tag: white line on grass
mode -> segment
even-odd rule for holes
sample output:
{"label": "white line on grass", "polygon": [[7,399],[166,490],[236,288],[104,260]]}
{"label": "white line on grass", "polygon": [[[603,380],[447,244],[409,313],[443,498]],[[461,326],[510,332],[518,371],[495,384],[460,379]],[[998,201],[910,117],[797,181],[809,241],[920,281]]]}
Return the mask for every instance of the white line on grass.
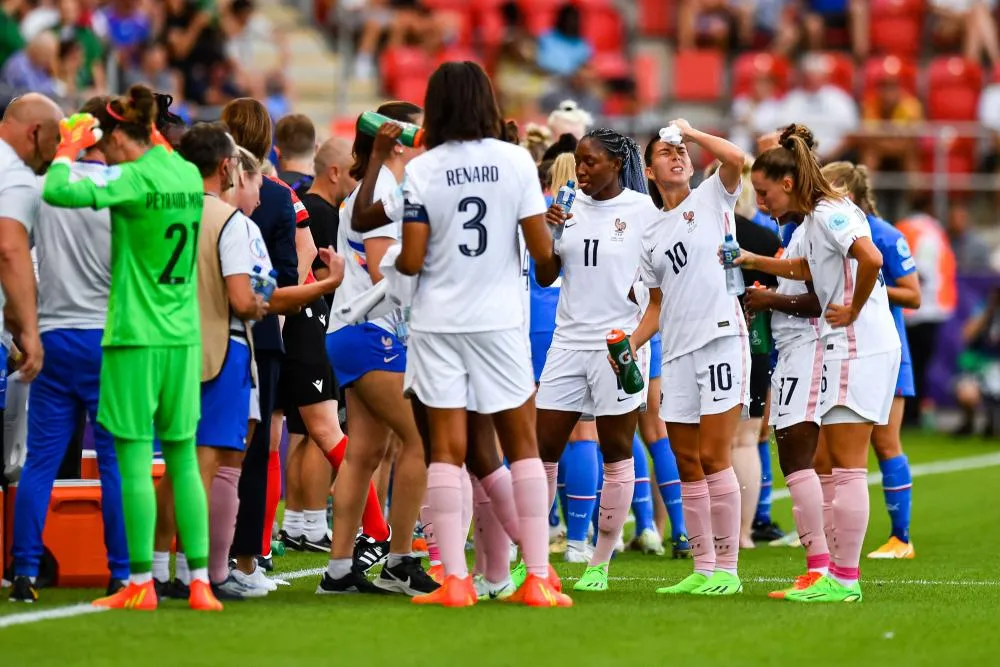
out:
{"label": "white line on grass", "polygon": [[[971,470],[982,469],[1000,465],[1000,452],[995,452],[990,454],[912,465],[910,474],[913,478],[932,475]],[[878,472],[868,473],[867,482],[869,486],[881,484],[882,475]],[[772,500],[790,498],[788,489],[776,489],[772,494]]]}
{"label": "white line on grass", "polygon": [[[916,465],[911,467],[911,475],[915,477],[986,468],[1000,465],[1000,452],[983,455]],[[84,603],[75,605],[39,611],[0,616],[0,629],[47,620],[73,617],[106,611],[106,609],[93,607],[89,604]],[[971,581],[967,580],[925,580],[919,579],[905,580],[867,579],[866,583],[876,585],[947,586],[975,586],[1000,587],[1000,580]],[[310,568],[280,574],[276,578],[288,581],[322,575],[326,568]],[[663,582],[663,578],[608,577],[612,581]],[[747,578],[747,583],[778,583],[788,581],[782,578]],[[881,473],[870,473],[868,477],[868,485],[874,485],[881,482]],[[789,497],[787,489],[778,489],[773,494],[772,499],[776,500]],[[562,577],[566,580],[573,581],[573,577]]]}

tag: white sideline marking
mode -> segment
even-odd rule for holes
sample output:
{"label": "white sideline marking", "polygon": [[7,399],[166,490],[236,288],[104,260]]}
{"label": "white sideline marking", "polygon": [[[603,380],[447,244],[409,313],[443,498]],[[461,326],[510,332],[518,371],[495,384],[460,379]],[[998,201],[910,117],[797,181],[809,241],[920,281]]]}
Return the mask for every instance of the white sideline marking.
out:
{"label": "white sideline marking", "polygon": [[[982,469],[1000,465],[1000,452],[995,452],[990,454],[911,465],[911,474],[913,478],[931,475],[962,471]],[[882,475],[878,472],[874,472],[867,475],[867,482],[869,486],[881,484]],[[788,490],[784,488],[775,490],[772,494],[772,500],[786,499],[790,497]]]}
{"label": "white sideline marking", "polygon": [[[911,466],[911,475],[916,477],[987,468],[1000,465],[1000,452],[982,455],[915,465]],[[47,620],[73,617],[107,611],[103,608],[92,607],[88,602],[58,608],[8,615],[0,617],[0,629]],[[918,579],[902,580],[866,579],[864,583],[874,585],[950,586],[969,586],[1000,587],[1000,580],[984,580],[980,581],[960,580],[930,580]],[[325,568],[312,568],[280,573],[279,579],[290,581],[320,575],[325,572]],[[664,578],[648,577],[640,578],[611,576],[608,580],[617,581],[651,582],[665,582]],[[745,579],[749,583],[785,583],[790,578],[759,577]],[[786,488],[773,491],[772,499],[776,500],[790,497]],[[869,473],[868,478],[868,485],[875,485],[881,482],[881,473]],[[575,581],[574,577],[562,577],[568,581]]]}

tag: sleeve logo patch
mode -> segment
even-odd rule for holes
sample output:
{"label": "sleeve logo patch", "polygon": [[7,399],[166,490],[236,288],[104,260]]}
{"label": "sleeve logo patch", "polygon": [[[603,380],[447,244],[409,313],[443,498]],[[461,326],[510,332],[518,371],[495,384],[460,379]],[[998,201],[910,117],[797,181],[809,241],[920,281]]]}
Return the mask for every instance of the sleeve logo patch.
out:
{"label": "sleeve logo patch", "polygon": [[912,254],[908,243],[905,237],[900,237],[896,243],[896,248],[897,252],[901,258],[909,258]]}
{"label": "sleeve logo patch", "polygon": [[845,214],[837,213],[830,217],[827,221],[827,226],[834,231],[838,231],[846,227],[849,223],[849,219]]}

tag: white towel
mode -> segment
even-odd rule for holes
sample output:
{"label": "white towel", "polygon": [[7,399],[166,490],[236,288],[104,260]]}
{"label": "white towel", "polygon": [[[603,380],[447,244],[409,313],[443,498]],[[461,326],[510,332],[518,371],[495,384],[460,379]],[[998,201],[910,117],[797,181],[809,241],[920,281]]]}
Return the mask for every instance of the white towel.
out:
{"label": "white towel", "polygon": [[392,319],[404,317],[403,313],[408,313],[417,281],[414,277],[401,275],[395,268],[395,262],[401,252],[401,244],[395,243],[388,248],[379,265],[384,279],[350,301],[335,311],[334,316],[341,321],[348,324],[354,324],[384,317]]}

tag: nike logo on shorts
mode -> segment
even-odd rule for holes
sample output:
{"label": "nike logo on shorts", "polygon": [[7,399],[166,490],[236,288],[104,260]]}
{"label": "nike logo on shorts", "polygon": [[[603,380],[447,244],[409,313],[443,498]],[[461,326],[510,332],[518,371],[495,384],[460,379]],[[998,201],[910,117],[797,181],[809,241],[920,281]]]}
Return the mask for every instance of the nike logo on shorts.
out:
{"label": "nike logo on shorts", "polygon": [[390,356],[386,356],[382,359],[386,364],[390,363],[394,360],[399,357],[399,353],[395,355]]}
{"label": "nike logo on shorts", "polygon": [[777,415],[780,418],[787,416],[792,413],[788,412],[783,413],[779,411]]}
{"label": "nike logo on shorts", "polygon": [[577,223],[575,222],[571,222],[573,223],[566,223],[564,224],[564,228],[567,229],[576,225]]}
{"label": "nike logo on shorts", "polygon": [[713,402],[717,402],[721,401],[726,400],[726,397],[713,397]]}
{"label": "nike logo on shorts", "polygon": [[324,381],[322,379],[315,381],[312,383],[315,388],[320,392],[322,392],[323,385]]}

